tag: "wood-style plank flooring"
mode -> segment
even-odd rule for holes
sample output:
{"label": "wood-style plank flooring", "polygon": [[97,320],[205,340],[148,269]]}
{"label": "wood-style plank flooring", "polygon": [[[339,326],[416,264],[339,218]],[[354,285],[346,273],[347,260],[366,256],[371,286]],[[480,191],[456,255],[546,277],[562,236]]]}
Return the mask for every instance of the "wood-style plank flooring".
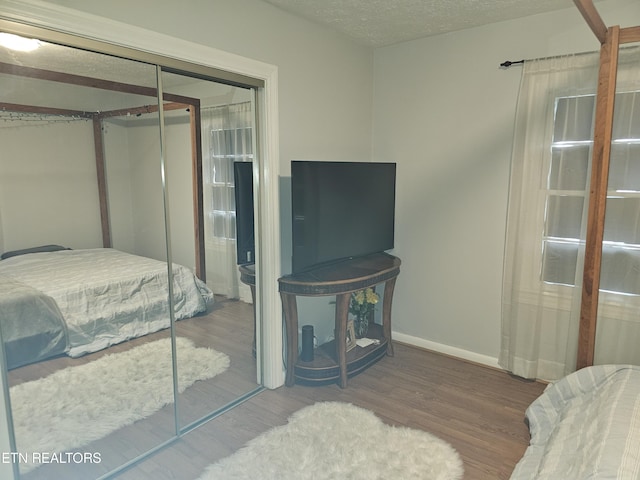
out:
{"label": "wood-style plank flooring", "polygon": [[[230,366],[224,373],[205,381],[199,381],[179,396],[179,420],[182,427],[235,400],[240,396],[257,388],[256,362],[252,354],[253,326],[253,310],[250,304],[219,297],[208,313],[176,322],[176,335],[191,339],[196,347],[209,347],[230,356]],[[85,480],[96,478],[131,460],[173,437],[175,433],[174,410],[172,403],[154,414],[90,444],[74,450],[78,452],[100,453],[101,463],[76,465],[48,463],[20,477],[24,480],[48,480],[52,479]],[[9,372],[9,382],[11,386],[43,377],[63,368],[80,366],[109,354],[116,354],[144,343],[168,337],[170,333],[168,329],[110,347],[110,348],[78,358],[60,357],[15,369]],[[19,452],[30,451],[29,447],[21,443],[18,434],[16,439]],[[41,402],[55,401],[44,396],[34,400],[33,409]],[[178,370],[180,367],[180,353],[178,349]],[[93,428],[90,421],[86,428]]]}
{"label": "wood-style plank flooring", "polygon": [[285,424],[289,415],[307,405],[322,401],[343,401],[369,409],[387,423],[425,430],[449,442],[461,454],[465,469],[465,480],[507,479],[528,445],[529,433],[524,418],[525,409],[545,388],[544,384],[519,379],[501,371],[410,346],[395,343],[395,357],[386,357],[364,372],[350,379],[346,390],[334,385],[310,387],[298,385],[265,391],[220,417],[213,420],[180,439],[173,445],[118,477],[129,480],[144,478],[163,479],[196,479],[207,465],[234,452],[249,440],[275,426]]}
{"label": "wood-style plank flooring", "polygon": [[[507,479],[528,445],[529,435],[524,419],[525,408],[544,390],[544,384],[522,380],[500,371],[395,342],[395,357],[386,357],[362,373],[350,379],[346,390],[334,384],[318,387],[296,386],[264,391],[230,411],[178,439],[154,455],[118,475],[118,479],[190,480],[198,478],[207,465],[233,453],[249,440],[275,426],[285,424],[291,414],[303,407],[321,401],[344,401],[371,410],[386,423],[425,430],[449,442],[461,454],[465,469],[464,479]],[[198,345],[208,345],[231,356],[231,369],[213,381],[196,384],[182,402],[189,410],[183,417],[194,419],[255,387],[255,361],[251,354],[253,327],[250,321],[251,306],[236,301],[222,301],[208,315],[178,322],[181,334],[191,337]],[[95,468],[58,469],[42,467],[23,477],[27,480],[46,478],[89,479],[105,473],[116,460],[126,461],[153,444],[167,439],[171,432],[172,408],[167,409],[87,447],[83,451],[101,451],[109,461]],[[39,376],[34,370],[47,370],[55,367],[43,365],[12,372],[15,383]],[[161,332],[144,339],[135,340],[119,347],[123,349],[167,334]],[[66,366],[72,359],[55,359]]]}

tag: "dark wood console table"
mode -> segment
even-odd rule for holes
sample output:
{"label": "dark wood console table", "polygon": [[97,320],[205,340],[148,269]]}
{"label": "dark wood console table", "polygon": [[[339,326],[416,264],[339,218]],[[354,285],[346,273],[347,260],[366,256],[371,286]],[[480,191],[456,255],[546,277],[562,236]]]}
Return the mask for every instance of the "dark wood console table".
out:
{"label": "dark wood console table", "polygon": [[[307,382],[323,382],[337,380],[342,388],[346,388],[348,376],[360,372],[385,355],[393,356],[393,349],[391,337],[391,310],[393,293],[401,262],[399,258],[383,253],[371,255],[347,260],[301,273],[284,276],[279,279],[279,288],[284,310],[287,341],[287,359],[286,386],[293,386],[296,379]],[[298,327],[297,296],[329,296],[336,295],[335,332],[335,340],[316,349],[314,360],[310,362],[304,362],[298,358]],[[372,325],[368,336],[379,340],[379,344],[346,351],[346,333],[351,293],[383,283],[384,287],[382,318],[382,326]]]}

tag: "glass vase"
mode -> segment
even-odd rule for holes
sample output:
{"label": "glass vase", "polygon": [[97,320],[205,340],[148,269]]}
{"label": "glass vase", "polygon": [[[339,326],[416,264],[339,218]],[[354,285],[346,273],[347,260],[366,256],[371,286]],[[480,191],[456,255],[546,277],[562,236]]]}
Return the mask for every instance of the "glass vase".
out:
{"label": "glass vase", "polygon": [[357,338],[363,338],[367,336],[369,325],[369,320],[368,316],[357,316],[354,321],[354,326],[355,334]]}

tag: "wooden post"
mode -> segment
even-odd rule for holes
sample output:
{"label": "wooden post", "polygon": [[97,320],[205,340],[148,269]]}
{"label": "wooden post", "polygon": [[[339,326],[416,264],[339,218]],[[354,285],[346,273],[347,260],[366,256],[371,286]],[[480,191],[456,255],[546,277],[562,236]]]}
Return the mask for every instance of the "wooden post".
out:
{"label": "wooden post", "polygon": [[619,27],[615,26],[607,30],[606,40],[601,48],[598,86],[596,106],[594,135],[587,230],[586,239],[578,346],[577,369],[593,364],[595,348],[596,330],[604,224],[607,193],[613,117],[617,72],[619,44]]}
{"label": "wooden post", "polygon": [[106,180],[104,152],[104,145],[102,127],[102,118],[98,116],[93,116],[93,127],[94,143],[97,178],[99,199],[103,246],[105,248],[112,248],[111,240],[110,223],[108,205],[108,198]]}
{"label": "wooden post", "polygon": [[199,101],[189,105],[191,133],[193,204],[194,225],[196,276],[203,281],[206,281],[206,271],[204,231],[203,196],[202,150],[201,133],[201,113]]}

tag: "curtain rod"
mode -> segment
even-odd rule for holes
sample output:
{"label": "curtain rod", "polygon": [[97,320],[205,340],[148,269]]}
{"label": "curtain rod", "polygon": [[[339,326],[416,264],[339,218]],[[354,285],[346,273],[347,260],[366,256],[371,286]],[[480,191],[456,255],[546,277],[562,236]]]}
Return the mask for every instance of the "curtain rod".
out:
{"label": "curtain rod", "polygon": [[204,110],[218,108],[228,107],[242,105],[252,103],[249,101],[241,101],[237,102],[224,104],[214,105],[203,107],[200,109]]}
{"label": "curtain rod", "polygon": [[597,51],[590,51],[586,52],[581,52],[573,54],[564,54],[537,58],[531,59],[525,59],[517,61],[506,61],[500,64],[500,68],[508,68],[513,65],[520,64],[524,64],[525,62],[541,60],[555,59],[563,57],[574,56],[578,56],[590,54],[597,53]]}
{"label": "curtain rod", "polygon": [[514,61],[506,61],[500,64],[500,67],[505,68],[507,68],[513,65],[518,64],[524,64],[525,60],[523,59],[524,60]]}
{"label": "curtain rod", "polygon": [[[554,59],[569,56],[577,56],[598,53],[598,51],[589,51],[585,52],[581,52],[573,54],[564,54],[552,56],[542,57],[531,59],[526,59],[515,61],[506,61],[500,64],[500,68],[508,68],[513,65],[522,64],[529,61],[540,60]],[[640,47],[633,45],[635,46],[630,46],[620,47],[620,51],[633,49]]]}

